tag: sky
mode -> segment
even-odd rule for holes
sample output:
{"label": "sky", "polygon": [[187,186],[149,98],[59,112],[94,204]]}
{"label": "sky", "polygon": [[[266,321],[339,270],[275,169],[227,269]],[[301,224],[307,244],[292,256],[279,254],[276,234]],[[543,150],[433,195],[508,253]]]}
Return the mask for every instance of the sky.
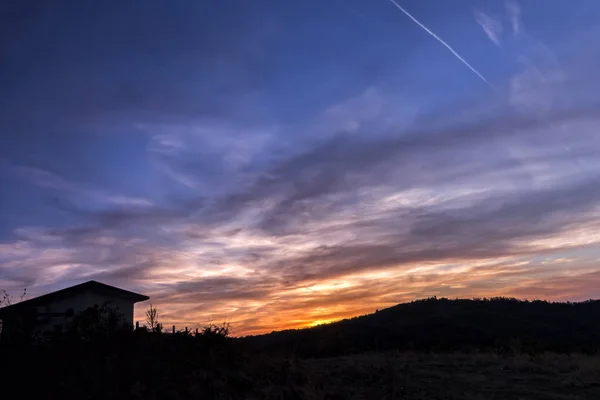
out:
{"label": "sky", "polygon": [[[27,287],[28,298],[92,279],[149,295],[164,324],[193,327],[221,321],[230,321],[234,336],[315,325],[430,296],[459,297],[509,296],[518,298],[578,301],[600,297],[600,211],[599,64],[600,4],[597,0],[463,0],[449,1],[427,0],[244,0],[66,0],[58,2],[0,1],[0,287],[17,297]],[[144,302],[137,307],[136,318],[143,323]]]}

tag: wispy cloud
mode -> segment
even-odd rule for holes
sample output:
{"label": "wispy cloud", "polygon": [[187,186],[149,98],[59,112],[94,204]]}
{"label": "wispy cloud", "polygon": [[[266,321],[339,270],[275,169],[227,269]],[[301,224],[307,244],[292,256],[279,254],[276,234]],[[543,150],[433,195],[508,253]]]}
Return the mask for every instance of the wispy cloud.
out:
{"label": "wispy cloud", "polygon": [[508,1],[510,2],[506,2],[505,7],[512,27],[512,31],[515,36],[519,34],[521,30],[521,9],[518,3],[513,1]]}
{"label": "wispy cloud", "polygon": [[5,162],[3,171],[8,176],[12,176],[34,185],[48,190],[54,193],[59,197],[68,197],[72,200],[78,199],[87,203],[93,202],[109,206],[113,206],[117,205],[126,206],[132,205],[137,206],[152,206],[152,201],[141,197],[129,196],[91,187],[86,183],[79,184],[69,180],[62,176],[49,170],[27,165],[19,165]]}
{"label": "wispy cloud", "polygon": [[[200,201],[193,197],[172,200],[166,205],[148,207],[133,203],[110,210],[77,209],[81,224],[61,229],[40,228],[18,231],[19,241],[3,253],[3,276],[11,277],[15,285],[34,284],[32,293],[51,287],[54,282],[73,282],[83,279],[98,279],[148,292],[163,309],[163,317],[171,323],[192,325],[226,317],[236,324],[238,334],[310,324],[314,320],[334,319],[426,295],[545,295],[546,289],[536,292],[534,287],[549,287],[574,278],[564,276],[564,269],[548,269],[550,264],[530,260],[541,253],[561,258],[560,252],[598,244],[598,179],[597,144],[594,138],[595,110],[567,110],[546,121],[510,114],[442,130],[407,130],[403,135],[373,140],[359,136],[335,135],[297,155],[290,155],[266,166],[248,185],[233,187]],[[586,275],[584,257],[571,268]],[[576,159],[595,165],[583,174]],[[525,157],[517,160],[509,149],[518,148]],[[578,132],[576,141],[558,126]],[[568,155],[561,148],[567,141],[572,149]],[[591,286],[577,295],[591,295]],[[514,260],[526,260],[526,267]]]}
{"label": "wispy cloud", "polygon": [[475,11],[475,19],[482,28],[489,39],[497,45],[501,47],[503,29],[502,21],[507,19],[507,24],[512,26],[513,37],[507,37],[507,45],[500,53],[503,61],[512,66],[514,70],[508,86],[508,102],[520,112],[544,118],[556,104],[556,96],[557,88],[565,79],[565,74],[552,50],[547,45],[531,36],[526,30],[521,17],[521,8],[517,2],[506,2],[502,16],[493,17],[481,11]]}
{"label": "wispy cloud", "polygon": [[375,135],[388,135],[392,132],[401,132],[403,128],[410,126],[415,120],[418,110],[406,97],[397,93],[386,91],[376,86],[370,86],[357,96],[352,97],[330,106],[319,115],[309,129],[321,138],[327,136],[343,133],[358,134],[367,130]]}
{"label": "wispy cloud", "polygon": [[487,35],[497,46],[501,46],[501,38],[503,30],[501,21],[493,18],[481,11],[475,11],[475,15],[477,23],[479,24]]}

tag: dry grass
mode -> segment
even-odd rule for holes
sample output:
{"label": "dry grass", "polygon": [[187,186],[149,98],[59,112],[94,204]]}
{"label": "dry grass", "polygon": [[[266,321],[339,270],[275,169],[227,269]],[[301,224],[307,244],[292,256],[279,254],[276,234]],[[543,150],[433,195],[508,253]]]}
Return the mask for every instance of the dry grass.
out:
{"label": "dry grass", "polygon": [[306,384],[296,385],[295,392],[299,395],[292,398],[319,399],[417,399],[516,400],[573,400],[578,399],[600,400],[600,356],[542,354],[535,357],[520,355],[504,357],[493,354],[438,354],[387,353],[350,356],[328,359],[301,360],[297,367],[306,378]]}

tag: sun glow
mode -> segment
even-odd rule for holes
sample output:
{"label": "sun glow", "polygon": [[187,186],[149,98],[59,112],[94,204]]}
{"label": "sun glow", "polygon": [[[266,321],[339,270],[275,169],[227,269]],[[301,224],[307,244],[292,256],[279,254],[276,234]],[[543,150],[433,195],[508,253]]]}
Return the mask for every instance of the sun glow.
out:
{"label": "sun glow", "polygon": [[320,320],[316,320],[310,323],[308,326],[312,327],[328,324],[337,321],[336,319],[318,319]]}

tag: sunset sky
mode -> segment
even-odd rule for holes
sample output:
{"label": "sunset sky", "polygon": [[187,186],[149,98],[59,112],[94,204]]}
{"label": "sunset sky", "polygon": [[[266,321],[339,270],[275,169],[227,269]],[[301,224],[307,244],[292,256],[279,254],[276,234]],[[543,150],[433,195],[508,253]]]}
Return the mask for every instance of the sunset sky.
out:
{"label": "sunset sky", "polygon": [[[600,3],[596,0],[454,0],[292,0],[56,0],[0,1],[0,286],[17,297],[27,287],[28,298],[92,279],[149,295],[166,325],[195,326],[230,320],[235,336],[306,326],[371,312],[402,302],[431,296],[462,297],[508,296],[573,301],[600,297],[600,45]],[[144,302],[136,317],[143,322]]]}

